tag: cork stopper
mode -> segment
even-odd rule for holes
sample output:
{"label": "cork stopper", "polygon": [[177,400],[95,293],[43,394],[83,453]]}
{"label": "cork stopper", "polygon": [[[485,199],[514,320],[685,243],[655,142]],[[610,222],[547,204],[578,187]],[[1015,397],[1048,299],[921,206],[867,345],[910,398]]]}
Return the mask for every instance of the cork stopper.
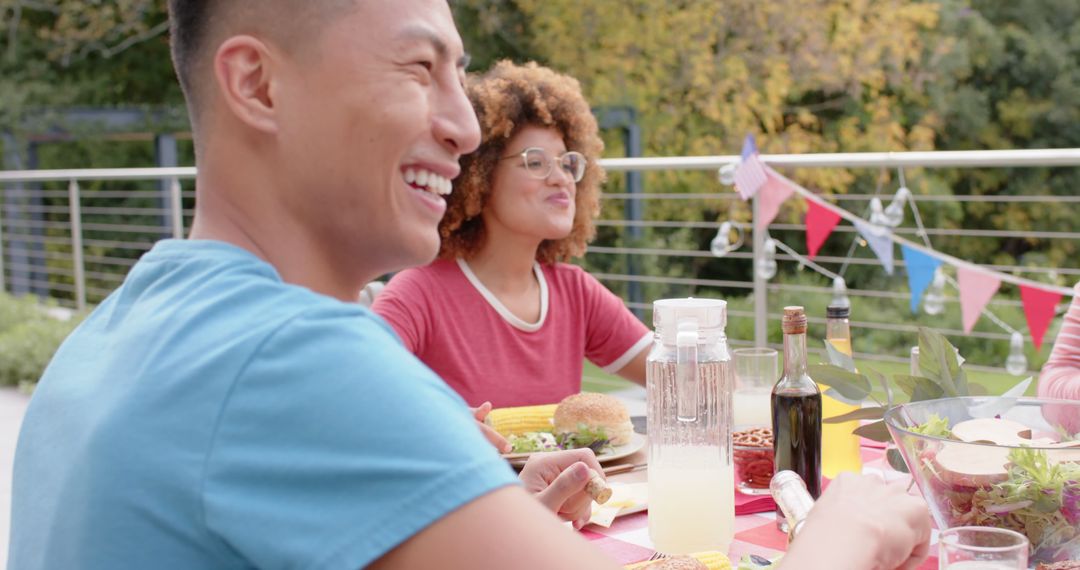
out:
{"label": "cork stopper", "polygon": [[784,308],[784,312],[782,322],[782,329],[784,334],[805,334],[807,330],[807,318],[805,312],[804,307],[800,306],[789,306]]}
{"label": "cork stopper", "polygon": [[594,470],[590,470],[590,476],[586,486],[586,492],[591,496],[593,500],[599,504],[604,504],[609,500],[613,492],[602,477]]}

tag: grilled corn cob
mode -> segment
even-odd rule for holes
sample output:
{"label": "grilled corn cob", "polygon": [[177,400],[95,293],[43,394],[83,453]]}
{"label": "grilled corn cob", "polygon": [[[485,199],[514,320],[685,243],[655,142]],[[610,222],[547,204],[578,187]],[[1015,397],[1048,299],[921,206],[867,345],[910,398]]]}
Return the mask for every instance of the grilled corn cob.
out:
{"label": "grilled corn cob", "polygon": [[543,405],[493,409],[484,420],[486,424],[492,427],[503,436],[515,435],[530,432],[550,432],[552,428],[552,420],[557,404]]}
{"label": "grilled corn cob", "polygon": [[[731,570],[732,566],[726,555],[717,551],[706,551],[688,555],[704,563],[710,570]],[[625,570],[633,570],[641,568],[646,568],[649,562],[640,562],[631,565],[625,566]]]}

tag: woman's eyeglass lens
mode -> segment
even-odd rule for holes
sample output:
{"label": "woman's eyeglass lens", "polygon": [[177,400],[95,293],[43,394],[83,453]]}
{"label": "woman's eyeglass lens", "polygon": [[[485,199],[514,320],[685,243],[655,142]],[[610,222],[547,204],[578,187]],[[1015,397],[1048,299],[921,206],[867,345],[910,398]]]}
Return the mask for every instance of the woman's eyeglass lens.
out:
{"label": "woman's eyeglass lens", "polygon": [[[571,177],[575,183],[580,181],[583,177],[586,169],[587,160],[581,153],[574,151],[569,151],[553,160],[545,150],[538,148],[528,148],[520,154],[526,169],[530,176],[539,179],[546,179],[550,174],[556,160],[561,169]],[[515,158],[511,156],[505,158]]]}

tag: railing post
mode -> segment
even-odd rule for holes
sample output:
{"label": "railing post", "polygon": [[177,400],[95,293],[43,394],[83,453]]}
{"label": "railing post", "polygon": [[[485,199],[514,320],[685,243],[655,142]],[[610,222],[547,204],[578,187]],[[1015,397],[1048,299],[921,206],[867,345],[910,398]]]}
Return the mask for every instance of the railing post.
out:
{"label": "railing post", "polygon": [[761,277],[757,269],[764,259],[764,244],[767,228],[760,228],[757,222],[760,216],[760,200],[755,196],[752,201],[752,237],[753,265],[752,269],[754,302],[754,332],[755,346],[763,347],[767,345],[768,333],[767,304],[767,280]]}
{"label": "railing post", "polygon": [[76,179],[71,179],[69,186],[69,215],[73,254],[73,264],[75,284],[76,306],[80,312],[86,309],[86,290],[81,219],[80,190]]}
{"label": "railing post", "polygon": [[[155,157],[157,166],[163,168],[176,167],[178,163],[178,151],[176,137],[170,133],[164,133],[155,135]],[[157,201],[162,209],[169,209],[169,206],[175,207],[175,202],[169,197],[172,189],[169,179],[161,178],[158,182],[159,197]],[[171,211],[162,215],[161,222],[163,226],[172,223],[172,228],[164,228],[161,237],[176,236],[178,226],[175,223],[175,211]]]}
{"label": "railing post", "polygon": [[182,204],[182,188],[178,178],[172,177],[169,188],[171,204],[171,215],[172,237],[175,239],[184,239],[184,228]]}
{"label": "railing post", "polygon": [[[4,203],[2,194],[0,197],[0,293],[6,293],[6,275],[4,266],[5,256],[5,250],[3,234],[3,222],[5,213],[3,206]],[[0,195],[5,192],[4,188],[0,185]]]}
{"label": "railing post", "polygon": [[[642,200],[636,196],[643,193],[643,182],[642,173],[638,171],[628,171],[626,176],[627,192],[632,195],[625,205],[627,218],[634,221],[640,221],[644,218]],[[625,143],[628,157],[641,157],[642,150],[640,126],[636,123],[636,119],[632,113],[631,120],[626,127],[626,139]],[[641,283],[635,280],[629,282],[628,295],[630,302],[636,305],[633,311],[640,319],[644,319],[644,310],[637,307],[643,302],[643,296]],[[629,235],[633,243],[627,245],[638,246],[643,235],[641,226],[633,225],[628,228]],[[637,260],[631,255],[627,255],[627,273],[636,277],[639,273]]]}

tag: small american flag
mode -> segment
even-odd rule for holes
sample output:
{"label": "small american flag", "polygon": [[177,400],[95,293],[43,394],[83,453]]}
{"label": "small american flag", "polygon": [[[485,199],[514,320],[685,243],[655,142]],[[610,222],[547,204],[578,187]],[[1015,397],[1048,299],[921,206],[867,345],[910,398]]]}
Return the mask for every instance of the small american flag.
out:
{"label": "small american flag", "polygon": [[747,135],[742,149],[741,160],[734,174],[734,181],[737,189],[743,200],[749,200],[767,181],[767,175],[760,160],[753,135]]}

